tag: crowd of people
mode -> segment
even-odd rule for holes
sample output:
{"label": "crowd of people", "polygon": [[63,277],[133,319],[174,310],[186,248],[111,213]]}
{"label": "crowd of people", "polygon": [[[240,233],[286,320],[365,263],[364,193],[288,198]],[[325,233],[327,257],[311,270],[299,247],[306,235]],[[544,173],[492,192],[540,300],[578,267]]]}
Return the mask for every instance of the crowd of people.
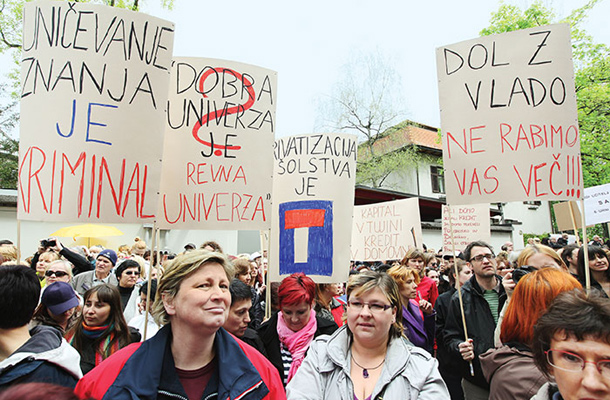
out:
{"label": "crowd of people", "polygon": [[[600,239],[585,247],[569,243],[565,235],[558,240],[528,243],[520,251],[507,242],[497,254],[488,243],[476,240],[456,254],[438,254],[430,249],[410,249],[401,260],[386,260],[374,264],[352,263],[348,282],[316,284],[309,276],[297,272],[267,286],[267,252],[227,255],[217,242],[188,243],[181,252],[151,252],[140,238],[115,250],[99,246],[66,248],[56,237],[42,240],[36,253],[20,264],[15,246],[7,240],[0,243],[0,399],[27,399],[39,392],[65,399],[211,399],[340,399],[359,400],[392,399],[610,399],[610,264],[607,245]],[[584,291],[586,270],[590,273],[591,293]]]}

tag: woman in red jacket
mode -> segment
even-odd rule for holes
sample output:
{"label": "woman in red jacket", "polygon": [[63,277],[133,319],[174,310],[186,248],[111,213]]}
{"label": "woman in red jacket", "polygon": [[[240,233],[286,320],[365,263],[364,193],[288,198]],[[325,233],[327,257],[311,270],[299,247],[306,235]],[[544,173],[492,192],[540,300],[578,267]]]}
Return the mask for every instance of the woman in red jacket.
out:
{"label": "woman in red jacket", "polygon": [[153,398],[160,399],[185,398],[191,400],[212,397],[220,399],[285,399],[285,393],[277,371],[263,356],[252,348],[238,341],[222,328],[230,310],[231,299],[229,284],[234,272],[233,267],[223,254],[201,250],[195,250],[179,256],[170,264],[160,281],[152,311],[156,321],[163,327],[157,334],[147,341],[129,346],[108,359],[79,382],[75,391],[80,398],[109,399]]}

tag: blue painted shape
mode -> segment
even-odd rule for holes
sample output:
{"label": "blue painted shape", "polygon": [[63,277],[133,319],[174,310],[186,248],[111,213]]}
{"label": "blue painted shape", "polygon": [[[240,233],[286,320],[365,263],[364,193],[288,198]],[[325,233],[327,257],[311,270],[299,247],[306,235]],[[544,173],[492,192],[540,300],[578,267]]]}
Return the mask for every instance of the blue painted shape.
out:
{"label": "blue painted shape", "polygon": [[[280,233],[279,238],[279,269],[281,275],[291,274],[297,272],[302,272],[308,275],[313,275],[332,276],[333,268],[333,224],[332,201],[320,200],[309,200],[305,201],[288,202],[279,204],[279,229]],[[317,210],[320,209],[325,210],[324,223],[322,227],[309,227],[307,262],[301,263],[296,263],[294,259],[295,251],[294,229],[285,229],[285,217],[286,211],[295,210],[309,210],[311,209]]]}

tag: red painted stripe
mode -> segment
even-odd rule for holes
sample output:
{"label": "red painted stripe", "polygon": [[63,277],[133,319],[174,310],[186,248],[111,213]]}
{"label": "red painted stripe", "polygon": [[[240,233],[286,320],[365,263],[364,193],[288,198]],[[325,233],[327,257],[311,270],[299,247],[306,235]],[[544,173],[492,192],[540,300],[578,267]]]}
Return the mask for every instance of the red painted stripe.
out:
{"label": "red painted stripe", "polygon": [[323,227],[324,225],[325,210],[319,209],[299,209],[295,210],[289,210],[285,212],[285,229],[291,229],[309,227]]}

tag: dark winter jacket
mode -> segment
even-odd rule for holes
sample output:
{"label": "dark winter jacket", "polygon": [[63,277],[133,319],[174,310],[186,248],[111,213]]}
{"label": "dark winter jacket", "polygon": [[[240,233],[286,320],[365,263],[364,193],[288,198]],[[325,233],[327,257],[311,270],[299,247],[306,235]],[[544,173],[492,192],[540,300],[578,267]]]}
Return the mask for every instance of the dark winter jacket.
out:
{"label": "dark winter jacket", "polygon": [[34,327],[30,331],[31,338],[11,355],[0,363],[0,391],[11,385],[20,383],[37,382],[51,383],[63,386],[74,388],[78,380],[83,376],[79,366],[79,354],[63,339],[59,330],[48,326],[39,325]]}
{"label": "dark winter jacket", "polygon": [[[473,361],[474,377],[470,374],[469,364],[463,360],[457,346],[465,340],[462,320],[457,290],[452,296],[445,324],[444,343],[455,368],[460,370],[463,378],[480,387],[488,390],[489,386],[482,372],[479,360],[479,356],[494,346],[494,332],[496,325],[488,303],[483,296],[483,291],[474,276],[464,284],[461,289],[467,328],[469,338],[473,340],[475,356]],[[499,287],[499,301],[497,313],[499,314],[506,299],[506,293],[500,282]],[[501,282],[501,276],[495,277]]]}
{"label": "dark winter jacket", "polygon": [[[154,336],[145,342],[132,344],[116,353],[90,372],[78,384],[74,392],[82,399],[128,400],[137,399],[180,399],[187,400],[187,396],[178,378],[171,349],[171,325],[166,325]],[[215,344],[217,357],[215,358],[217,365],[207,386],[203,398],[211,400],[223,399],[264,400],[286,399],[284,389],[274,368],[262,355],[243,343],[238,341],[221,327],[216,334]]]}

